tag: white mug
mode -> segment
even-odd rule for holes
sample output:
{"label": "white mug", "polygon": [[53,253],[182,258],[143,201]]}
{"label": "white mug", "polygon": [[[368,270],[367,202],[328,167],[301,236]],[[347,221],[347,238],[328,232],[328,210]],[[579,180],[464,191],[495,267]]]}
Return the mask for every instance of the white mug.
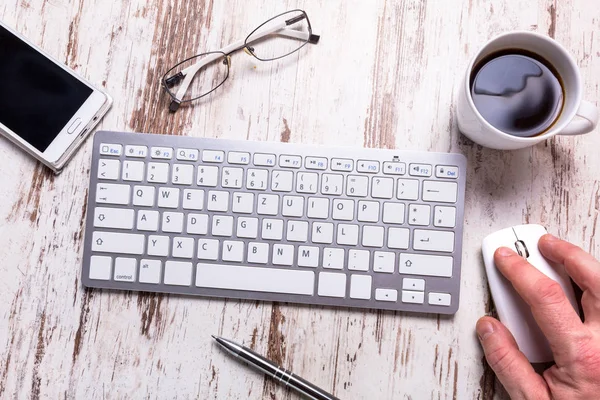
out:
{"label": "white mug", "polygon": [[[524,31],[516,31],[503,34],[492,39],[473,57],[467,69],[458,94],[457,118],[460,131],[466,136],[475,142],[486,147],[503,150],[510,150],[524,148],[543,141],[555,135],[577,135],[592,132],[598,123],[599,115],[597,107],[589,102],[582,100],[582,84],[579,70],[574,60],[562,46],[551,38],[537,33]],[[471,93],[471,77],[475,65],[484,58],[499,51],[507,49],[522,49],[539,55],[552,65],[561,78],[565,95],[562,111],[551,128],[541,134],[531,137],[521,137],[508,134],[496,128],[486,121],[476,108]]]}

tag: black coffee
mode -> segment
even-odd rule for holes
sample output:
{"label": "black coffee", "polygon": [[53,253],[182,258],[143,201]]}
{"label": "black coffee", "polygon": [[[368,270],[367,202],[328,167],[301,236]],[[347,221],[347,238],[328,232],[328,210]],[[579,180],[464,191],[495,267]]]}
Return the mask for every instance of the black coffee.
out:
{"label": "black coffee", "polygon": [[554,72],[550,64],[537,55],[519,50],[506,50],[491,55],[480,62],[475,68],[471,77],[471,92],[474,103],[480,114],[494,127],[513,136],[526,137],[531,137],[542,133],[551,127],[561,113],[563,105],[563,89],[558,74]]}

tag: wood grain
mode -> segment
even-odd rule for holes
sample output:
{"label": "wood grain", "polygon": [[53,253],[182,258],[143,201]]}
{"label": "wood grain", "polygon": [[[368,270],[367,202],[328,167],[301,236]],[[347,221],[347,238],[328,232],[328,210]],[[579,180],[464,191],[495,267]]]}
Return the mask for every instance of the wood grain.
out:
{"label": "wood grain", "polygon": [[[534,221],[599,256],[600,166],[598,132],[580,137],[556,137],[530,149],[504,153],[476,146],[458,132],[454,115],[457,84],[471,55],[487,38],[504,31],[523,28],[554,36],[574,55],[582,71],[586,99],[600,99],[600,8],[589,0],[520,0],[292,1],[112,0],[4,0],[0,6],[0,18],[96,84],[105,88],[114,98],[114,107],[102,122],[100,128],[181,135],[331,144],[343,142],[357,146],[462,152],[469,160],[460,311],[453,317],[355,310],[83,289],[79,281],[91,141],[87,141],[62,174],[56,177],[5,140],[0,140],[2,198],[0,212],[0,398],[118,398],[297,399],[296,394],[234,362],[212,344],[209,334],[218,334],[244,343],[344,399],[486,399],[507,397],[484,360],[473,331],[477,317],[493,311],[480,254],[481,239],[490,232],[514,224]],[[159,86],[160,77],[174,62],[203,51],[214,50],[247,35],[258,24],[277,13],[297,7],[306,10],[321,42],[278,62],[260,62],[242,53],[233,55],[230,80],[211,96],[172,115],[167,112],[168,99]]]}

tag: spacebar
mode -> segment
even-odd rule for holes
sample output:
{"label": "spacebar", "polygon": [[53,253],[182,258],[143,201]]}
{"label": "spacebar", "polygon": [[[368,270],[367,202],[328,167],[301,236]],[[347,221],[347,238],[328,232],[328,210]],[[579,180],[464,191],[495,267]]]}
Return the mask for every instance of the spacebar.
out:
{"label": "spacebar", "polygon": [[197,263],[196,286],[201,287],[252,291],[291,294],[313,295],[314,291],[314,271],[305,271],[269,268],[262,268],[243,266],[236,266],[217,264],[207,264]]}

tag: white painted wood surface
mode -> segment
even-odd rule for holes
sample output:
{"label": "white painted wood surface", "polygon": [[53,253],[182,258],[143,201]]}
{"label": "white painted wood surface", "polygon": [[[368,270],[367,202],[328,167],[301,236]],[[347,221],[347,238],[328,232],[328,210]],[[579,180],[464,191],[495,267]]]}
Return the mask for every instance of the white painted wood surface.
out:
{"label": "white painted wood surface", "polygon": [[[462,152],[469,159],[460,311],[452,318],[419,315],[92,290],[83,290],[79,279],[91,143],[89,139],[61,175],[56,177],[4,140],[0,140],[1,175],[0,240],[0,398],[106,398],[297,399],[297,395],[230,359],[211,342],[210,333],[241,341],[344,399],[486,399],[506,396],[485,364],[474,334],[475,319],[492,309],[479,250],[482,236],[509,225],[533,221],[546,225],[549,230],[600,256],[600,243],[595,237],[600,206],[600,138],[597,132],[586,136],[552,139],[534,148],[513,152],[492,151],[472,144],[458,133],[453,113],[456,88],[470,55],[490,36],[512,29],[536,30],[554,37],[570,50],[582,68],[586,99],[600,99],[600,7],[591,0],[506,0],[320,1],[84,0],[2,0],[0,18],[95,83],[105,88],[116,100],[100,128],[197,136],[334,144],[342,142],[360,146]],[[277,13],[297,7],[306,10],[322,42],[279,62],[262,63],[242,53],[233,55],[231,77],[217,93],[196,106],[168,115],[167,96],[159,89],[159,78],[174,61],[242,39],[258,24]]]}

